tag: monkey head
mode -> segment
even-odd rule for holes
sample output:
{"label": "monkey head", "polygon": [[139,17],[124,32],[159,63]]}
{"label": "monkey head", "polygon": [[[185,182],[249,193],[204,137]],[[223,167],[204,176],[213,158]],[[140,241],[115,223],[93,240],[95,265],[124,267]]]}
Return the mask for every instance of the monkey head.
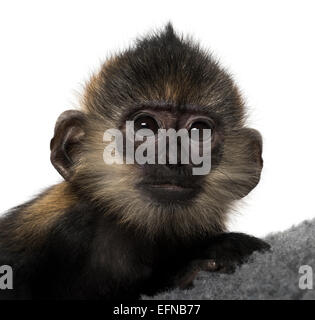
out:
{"label": "monkey head", "polygon": [[[192,234],[224,232],[228,213],[235,202],[248,194],[258,184],[262,167],[262,140],[258,131],[245,127],[245,113],[244,104],[236,86],[231,78],[210,55],[190,40],[177,35],[170,24],[160,32],[138,40],[135,46],[109,59],[87,84],[82,98],[80,111],[72,110],[64,112],[57,120],[54,137],[51,142],[51,161],[60,174],[69,182],[81,197],[121,223],[152,236],[163,233],[184,236]],[[161,129],[211,129],[211,156],[212,166],[210,172],[204,175],[192,175],[193,164],[137,164],[104,164],[103,154],[105,145],[103,140],[104,132],[110,128],[115,128],[126,134],[126,121],[134,121],[135,130],[146,128],[151,130],[154,135]],[[154,139],[152,144],[157,144],[158,139]]]}

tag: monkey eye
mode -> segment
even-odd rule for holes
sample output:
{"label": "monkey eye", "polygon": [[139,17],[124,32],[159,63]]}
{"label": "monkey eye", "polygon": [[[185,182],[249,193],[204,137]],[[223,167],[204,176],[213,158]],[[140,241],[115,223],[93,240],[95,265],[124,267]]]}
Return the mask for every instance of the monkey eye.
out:
{"label": "monkey eye", "polygon": [[136,132],[141,129],[149,129],[155,134],[157,134],[159,127],[158,123],[157,122],[153,116],[145,114],[141,114],[136,117],[134,121],[134,128],[135,132]]}
{"label": "monkey eye", "polygon": [[[197,120],[196,120],[190,125],[189,132],[191,139],[194,140],[198,138],[191,133],[195,131],[199,132],[199,141],[204,141],[210,139],[214,126],[211,121],[209,121],[205,119],[199,119]],[[206,129],[211,129],[211,133],[209,132],[205,132]]]}

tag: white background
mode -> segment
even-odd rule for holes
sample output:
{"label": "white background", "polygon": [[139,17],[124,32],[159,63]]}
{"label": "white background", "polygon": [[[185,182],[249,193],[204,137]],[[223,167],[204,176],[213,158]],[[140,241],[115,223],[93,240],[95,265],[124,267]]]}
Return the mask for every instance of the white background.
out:
{"label": "white background", "polygon": [[77,106],[77,94],[89,76],[109,54],[127,46],[138,36],[159,27],[171,20],[177,30],[194,36],[205,48],[210,48],[234,76],[246,99],[250,112],[250,125],[260,130],[264,138],[264,168],[261,182],[240,207],[231,222],[231,229],[261,235],[286,228],[305,219],[315,217],[314,200],[314,185],[315,177],[313,165],[315,161],[314,140],[315,108],[315,1],[182,1],[117,1],[0,1],[0,144],[1,148],[0,167],[1,172],[0,213],[23,202],[44,188],[61,179],[50,163],[49,145],[55,121],[61,112]]}

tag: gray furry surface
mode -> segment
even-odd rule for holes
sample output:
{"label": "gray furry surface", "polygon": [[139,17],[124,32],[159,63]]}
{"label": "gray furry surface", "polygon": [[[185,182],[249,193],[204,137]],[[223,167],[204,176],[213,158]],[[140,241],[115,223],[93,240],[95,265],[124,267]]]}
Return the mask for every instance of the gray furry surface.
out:
{"label": "gray furry surface", "polygon": [[[187,290],[181,290],[177,289],[157,295],[153,299],[220,299],[224,300],[229,299],[290,299],[301,300],[308,299],[315,300],[315,288],[302,290],[299,287],[299,280],[302,275],[298,273],[301,265],[310,265],[315,273],[315,219],[311,221],[306,221],[283,232],[272,234],[266,237],[266,241],[272,246],[272,251],[265,253],[255,253],[248,262],[240,267],[232,274],[206,273],[201,271],[195,281],[193,289]],[[145,296],[144,299],[151,299]]]}

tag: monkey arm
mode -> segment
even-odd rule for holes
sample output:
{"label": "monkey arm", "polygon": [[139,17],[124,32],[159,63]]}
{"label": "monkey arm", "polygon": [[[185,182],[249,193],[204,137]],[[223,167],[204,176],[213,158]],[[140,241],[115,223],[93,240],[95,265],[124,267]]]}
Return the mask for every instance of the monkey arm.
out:
{"label": "monkey arm", "polygon": [[190,263],[180,270],[178,274],[175,278],[175,285],[181,288],[188,288],[192,286],[193,282],[199,271],[202,271],[230,273],[234,272],[236,267],[247,261],[252,253],[256,251],[262,251],[269,250],[270,248],[269,244],[258,238],[242,233],[223,233],[213,237],[206,243],[208,243],[206,247],[196,248],[197,253]]}

